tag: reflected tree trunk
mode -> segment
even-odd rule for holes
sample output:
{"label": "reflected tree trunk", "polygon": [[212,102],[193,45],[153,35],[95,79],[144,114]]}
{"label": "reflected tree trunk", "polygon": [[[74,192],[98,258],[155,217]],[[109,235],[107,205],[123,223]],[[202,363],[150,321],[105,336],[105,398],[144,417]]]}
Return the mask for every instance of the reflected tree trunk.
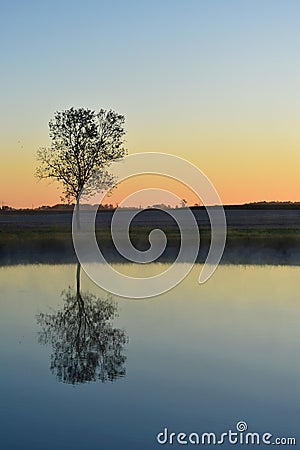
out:
{"label": "reflected tree trunk", "polygon": [[81,294],[81,265],[78,261],[76,269],[76,293],[77,299],[79,306],[83,311],[84,307],[84,303]]}
{"label": "reflected tree trunk", "polygon": [[81,291],[81,266],[79,262],[76,267],[76,287],[75,291],[70,288],[62,293],[64,303],[61,309],[53,313],[40,313],[37,317],[37,321],[41,328],[39,335],[39,342],[43,344],[50,344],[53,350],[51,357],[51,371],[56,374],[58,380],[70,384],[82,383],[99,380],[103,382],[108,381],[113,381],[125,375],[125,362],[124,347],[128,340],[125,331],[113,326],[113,320],[117,315],[117,304],[109,297],[105,299],[100,298],[93,294]]}

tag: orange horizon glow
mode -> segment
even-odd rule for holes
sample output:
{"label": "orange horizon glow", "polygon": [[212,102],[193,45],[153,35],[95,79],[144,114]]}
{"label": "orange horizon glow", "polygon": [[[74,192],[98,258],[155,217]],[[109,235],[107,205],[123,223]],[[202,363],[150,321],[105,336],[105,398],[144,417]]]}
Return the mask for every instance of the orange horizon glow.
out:
{"label": "orange horizon glow", "polygon": [[[3,189],[1,189],[0,206],[6,205],[15,209],[37,208],[43,206],[51,206],[64,203],[61,198],[61,187],[57,182],[39,181],[34,180],[29,184],[28,182],[21,186],[21,190],[11,179],[11,188],[8,195],[3,195]],[[112,204],[116,206],[122,202],[128,196],[137,190],[147,189],[153,187],[168,190],[176,195],[180,198],[186,200],[188,205],[202,204],[201,200],[187,187],[178,182],[168,179],[168,181],[160,180],[156,177],[145,176],[143,180],[139,180],[137,185],[136,180],[124,182],[103,199],[102,204]],[[299,202],[300,198],[296,189],[291,192],[275,189],[277,196],[274,196],[270,185],[266,190],[264,196],[256,191],[260,190],[258,183],[254,187],[242,185],[240,189],[236,189],[235,186],[224,186],[220,188],[223,183],[214,184],[224,205],[235,205],[265,201],[268,202],[276,201],[281,202]],[[142,207],[153,204],[166,203],[163,197],[155,199],[150,197],[143,202]],[[128,206],[139,206],[130,203]]]}
{"label": "orange horizon glow", "polygon": [[[151,133],[136,119],[130,118],[127,130],[127,146],[130,154],[145,152],[164,152],[186,159],[198,167],[210,180],[217,190],[223,204],[242,204],[263,201],[300,201],[300,180],[299,176],[300,158],[300,136],[295,115],[291,113],[284,118],[280,116],[272,120],[266,116],[246,121],[236,117],[226,118],[222,116],[214,122],[212,117],[198,122],[191,120],[184,123],[184,131],[175,120],[172,127],[159,121],[151,123]],[[36,150],[43,145],[49,145],[49,137],[46,117],[42,119],[39,129],[34,133],[29,133],[19,140],[15,135],[14,129],[9,131],[2,138],[1,144],[3,149],[0,170],[0,205],[7,205],[16,208],[34,208],[44,205],[54,205],[61,202],[61,186],[56,182],[48,180],[38,181],[34,176],[36,165]],[[185,189],[179,188],[177,195],[187,200],[188,204],[198,203],[194,196],[187,193]],[[113,202],[119,203],[124,194],[115,193]]]}
{"label": "orange horizon glow", "polygon": [[[270,128],[266,123],[264,128],[259,123],[249,132],[248,127],[229,128],[225,130],[218,123],[215,129],[211,127],[204,132],[204,126],[198,128],[186,123],[189,139],[172,130],[157,129],[157,137],[161,143],[160,149],[152,140],[145,140],[145,132],[138,128],[128,129],[128,146],[131,150],[129,154],[144,151],[162,151],[188,160],[206,174],[216,189],[223,204],[241,204],[264,201],[300,201],[300,181],[299,177],[300,157],[300,135],[296,133],[294,127],[288,130],[284,127]],[[60,198],[62,189],[58,182],[47,180],[38,181],[33,175],[37,164],[35,156],[36,149],[43,143],[48,143],[47,125],[42,134],[24,139],[21,147],[12,134],[6,137],[4,144],[6,149],[0,168],[0,205],[7,205],[16,208],[35,208],[45,205],[52,206],[62,202]],[[199,201],[181,186],[176,186],[169,183],[162,184],[165,188],[173,186],[175,194],[186,199],[190,206]],[[130,190],[123,185],[122,192],[118,188],[107,203],[118,204]],[[158,181],[153,178],[151,188]],[[144,181],[141,186],[148,187]]]}
{"label": "orange horizon glow", "polygon": [[[288,201],[295,202],[300,201],[300,184],[297,171],[297,163],[286,169],[277,165],[265,164],[252,176],[251,170],[245,173],[242,168],[235,173],[220,170],[220,166],[204,171],[214,185],[224,205],[229,204],[241,204],[265,201]],[[62,189],[58,182],[47,180],[39,181],[35,179],[31,168],[26,170],[26,165],[20,164],[18,171],[12,168],[3,174],[0,180],[0,206],[5,205],[15,208],[36,208],[42,206],[52,206],[62,202],[61,197]],[[169,190],[181,198],[186,200],[188,205],[192,205],[202,202],[189,189],[178,182],[159,180],[153,176],[144,176],[142,181],[137,179],[125,182],[115,190],[112,195],[104,199],[102,203],[111,203],[115,206],[121,202],[126,196],[137,190],[154,187]],[[150,203],[165,203],[158,198],[157,200]],[[14,172],[15,178],[9,175]]]}

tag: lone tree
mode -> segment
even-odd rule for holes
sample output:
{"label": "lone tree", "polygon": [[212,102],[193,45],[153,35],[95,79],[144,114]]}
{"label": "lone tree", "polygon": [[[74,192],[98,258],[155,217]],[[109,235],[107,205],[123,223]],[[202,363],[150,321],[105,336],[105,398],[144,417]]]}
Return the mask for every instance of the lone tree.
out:
{"label": "lone tree", "polygon": [[113,111],[101,109],[98,113],[90,109],[80,108],[72,108],[60,112],[56,112],[54,118],[49,123],[51,146],[47,148],[39,148],[37,155],[39,165],[36,171],[36,176],[40,179],[49,178],[61,182],[63,186],[63,199],[69,202],[74,198],[78,204],[80,194],[86,182],[98,171],[100,175],[94,188],[107,186],[111,181],[107,169],[110,163],[124,157],[126,153],[124,146],[124,138],[125,132],[124,127],[125,117]]}

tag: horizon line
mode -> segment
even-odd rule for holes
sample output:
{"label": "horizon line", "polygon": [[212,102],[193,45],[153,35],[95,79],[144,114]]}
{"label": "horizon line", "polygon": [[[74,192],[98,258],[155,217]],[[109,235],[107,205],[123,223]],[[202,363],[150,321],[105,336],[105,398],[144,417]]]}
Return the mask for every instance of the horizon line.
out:
{"label": "horizon line", "polygon": [[[164,203],[158,204],[148,205],[144,207],[140,206],[120,206],[112,204],[107,204],[101,205],[85,203],[81,205],[84,207],[94,208],[96,207],[102,210],[128,209],[136,209],[140,210],[151,209],[170,209],[191,208],[195,209],[198,208],[215,207],[221,205],[207,205],[195,204],[183,206],[176,205],[174,206],[163,204]],[[15,207],[1,204],[0,209],[1,212],[16,211],[36,211],[59,210],[64,210],[68,211],[73,209],[76,203],[57,203],[53,205],[43,205],[35,207],[33,205],[30,207]],[[284,201],[274,200],[270,201],[260,200],[262,201],[257,201],[242,203],[232,203],[222,204],[223,207],[235,207],[264,206],[278,206],[282,205],[289,206],[300,206],[300,201],[292,201],[288,200]]]}

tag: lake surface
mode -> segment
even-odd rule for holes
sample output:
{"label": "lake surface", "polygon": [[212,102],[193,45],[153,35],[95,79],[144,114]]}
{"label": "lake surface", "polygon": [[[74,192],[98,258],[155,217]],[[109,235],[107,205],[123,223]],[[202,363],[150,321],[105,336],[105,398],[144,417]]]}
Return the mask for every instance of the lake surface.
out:
{"label": "lake surface", "polygon": [[[196,284],[201,268],[198,264],[181,284],[166,294],[151,299],[139,300],[114,298],[117,317],[108,308],[107,295],[82,273],[80,290],[85,303],[92,299],[86,322],[71,301],[76,295],[75,265],[9,265],[0,269],[0,284],[1,422],[0,447],[6,450],[67,450],[137,450],[161,448],[155,437],[167,427],[171,433],[214,432],[219,435],[229,429],[236,430],[237,421],[247,421],[249,431],[261,433],[269,432],[275,437],[297,437],[299,444],[300,390],[300,303],[299,298],[300,268],[291,266],[253,266],[223,265],[205,285]],[[77,333],[80,319],[87,325],[83,334]],[[91,323],[91,316],[99,318],[101,326]],[[127,266],[127,272],[136,271],[135,266]],[[165,447],[182,447],[176,443]],[[220,448],[233,448],[228,443]],[[153,265],[154,273],[161,268]]]}

